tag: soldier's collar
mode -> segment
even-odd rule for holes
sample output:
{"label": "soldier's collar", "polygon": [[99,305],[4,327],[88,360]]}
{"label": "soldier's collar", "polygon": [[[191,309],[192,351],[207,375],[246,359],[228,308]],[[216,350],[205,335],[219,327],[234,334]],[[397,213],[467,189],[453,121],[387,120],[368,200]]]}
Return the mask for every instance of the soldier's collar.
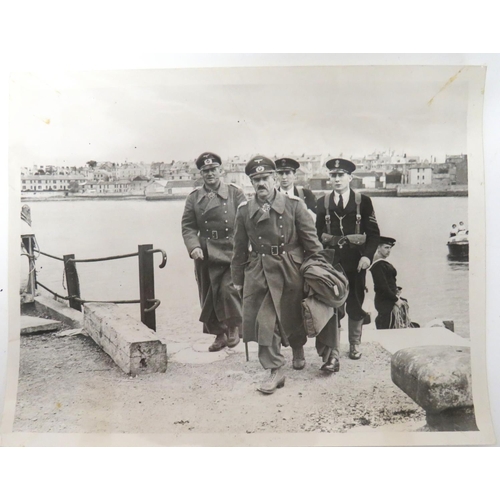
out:
{"label": "soldier's collar", "polygon": [[[282,193],[276,189],[275,198],[271,204],[271,208],[280,215],[284,212],[286,201],[287,196]],[[256,195],[248,202],[249,211],[249,215],[251,219],[258,211],[261,207],[257,201]]]}
{"label": "soldier's collar", "polygon": [[[228,199],[228,185],[222,181],[220,181],[219,189],[216,191],[217,195],[226,200]],[[206,197],[210,191],[211,193],[211,190],[207,189],[207,188],[204,183],[203,185],[203,189],[200,190],[200,201],[205,195]]]}

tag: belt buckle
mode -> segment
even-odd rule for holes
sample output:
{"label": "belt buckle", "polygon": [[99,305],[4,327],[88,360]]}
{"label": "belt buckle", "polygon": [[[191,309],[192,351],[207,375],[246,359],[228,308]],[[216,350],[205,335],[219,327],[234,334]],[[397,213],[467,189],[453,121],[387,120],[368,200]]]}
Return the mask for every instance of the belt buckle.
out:
{"label": "belt buckle", "polygon": [[277,246],[271,246],[271,255],[276,256],[280,255],[279,254],[279,247]]}
{"label": "belt buckle", "polygon": [[218,231],[214,230],[212,232],[211,230],[212,239],[218,239]]}

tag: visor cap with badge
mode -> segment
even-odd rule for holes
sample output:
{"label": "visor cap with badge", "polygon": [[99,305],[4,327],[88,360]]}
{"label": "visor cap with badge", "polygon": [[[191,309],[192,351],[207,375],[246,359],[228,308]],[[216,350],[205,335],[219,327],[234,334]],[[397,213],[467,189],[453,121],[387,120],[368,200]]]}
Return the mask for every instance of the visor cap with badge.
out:
{"label": "visor cap with badge", "polygon": [[296,160],[288,158],[281,158],[275,161],[275,163],[277,172],[283,172],[290,171],[294,173],[296,172],[296,170],[300,168],[300,164]]}
{"label": "visor cap with badge", "polygon": [[325,166],[326,166],[330,173],[330,174],[335,173],[345,173],[351,175],[355,171],[356,167],[354,163],[348,160],[341,158],[335,158],[326,162]]}
{"label": "visor cap with badge", "polygon": [[246,175],[251,178],[257,175],[267,175],[276,172],[276,166],[274,162],[270,159],[262,155],[258,155],[249,160],[246,166],[245,171]]}
{"label": "visor cap with badge", "polygon": [[220,156],[210,152],[205,152],[198,157],[196,161],[196,165],[199,170],[202,171],[216,167],[221,167],[222,163]]}

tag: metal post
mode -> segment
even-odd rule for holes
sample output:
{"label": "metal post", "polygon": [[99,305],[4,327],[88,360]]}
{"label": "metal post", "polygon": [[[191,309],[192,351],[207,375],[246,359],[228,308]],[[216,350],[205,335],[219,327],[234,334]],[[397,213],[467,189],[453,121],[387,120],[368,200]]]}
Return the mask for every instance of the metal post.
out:
{"label": "metal post", "polygon": [[[153,253],[147,251],[153,249],[153,244],[138,245],[139,278],[140,294],[141,322],[154,331],[156,331],[156,325],[155,308],[152,308],[155,299],[154,280],[154,260]],[[145,311],[148,309],[153,309],[149,311]]]}
{"label": "metal post", "polygon": [[81,311],[81,303],[73,298],[81,298],[80,294],[80,290],[79,279],[77,271],[75,262],[72,260],[75,258],[74,254],[69,254],[63,256],[64,265],[67,285],[68,287],[69,304],[71,308]]}

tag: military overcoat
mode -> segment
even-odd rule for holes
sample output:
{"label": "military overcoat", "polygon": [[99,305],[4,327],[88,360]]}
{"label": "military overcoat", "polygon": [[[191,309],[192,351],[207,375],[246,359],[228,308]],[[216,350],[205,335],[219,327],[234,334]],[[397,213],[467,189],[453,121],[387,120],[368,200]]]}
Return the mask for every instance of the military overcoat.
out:
{"label": "military overcoat", "polygon": [[234,284],[243,286],[243,337],[246,342],[255,341],[264,346],[271,346],[273,333],[277,324],[281,333],[283,345],[287,345],[287,338],[306,336],[303,324],[301,303],[304,298],[304,283],[300,271],[300,267],[304,259],[322,249],[315,230],[313,221],[303,201],[296,197],[289,197],[276,190],[275,197],[268,212],[262,209],[255,197],[240,206],[237,212],[232,265],[232,276]]}
{"label": "military overcoat", "polygon": [[234,225],[237,208],[246,198],[242,190],[234,184],[227,184],[221,181],[218,191],[214,193],[202,186],[194,190],[187,198],[182,219],[182,233],[185,245],[189,254],[198,247],[203,250],[204,260],[195,260],[195,272],[198,285],[202,310],[200,320],[206,324],[216,317],[220,322],[230,318],[241,318],[241,300],[237,291],[233,288],[231,283],[230,266],[233,250]]}

